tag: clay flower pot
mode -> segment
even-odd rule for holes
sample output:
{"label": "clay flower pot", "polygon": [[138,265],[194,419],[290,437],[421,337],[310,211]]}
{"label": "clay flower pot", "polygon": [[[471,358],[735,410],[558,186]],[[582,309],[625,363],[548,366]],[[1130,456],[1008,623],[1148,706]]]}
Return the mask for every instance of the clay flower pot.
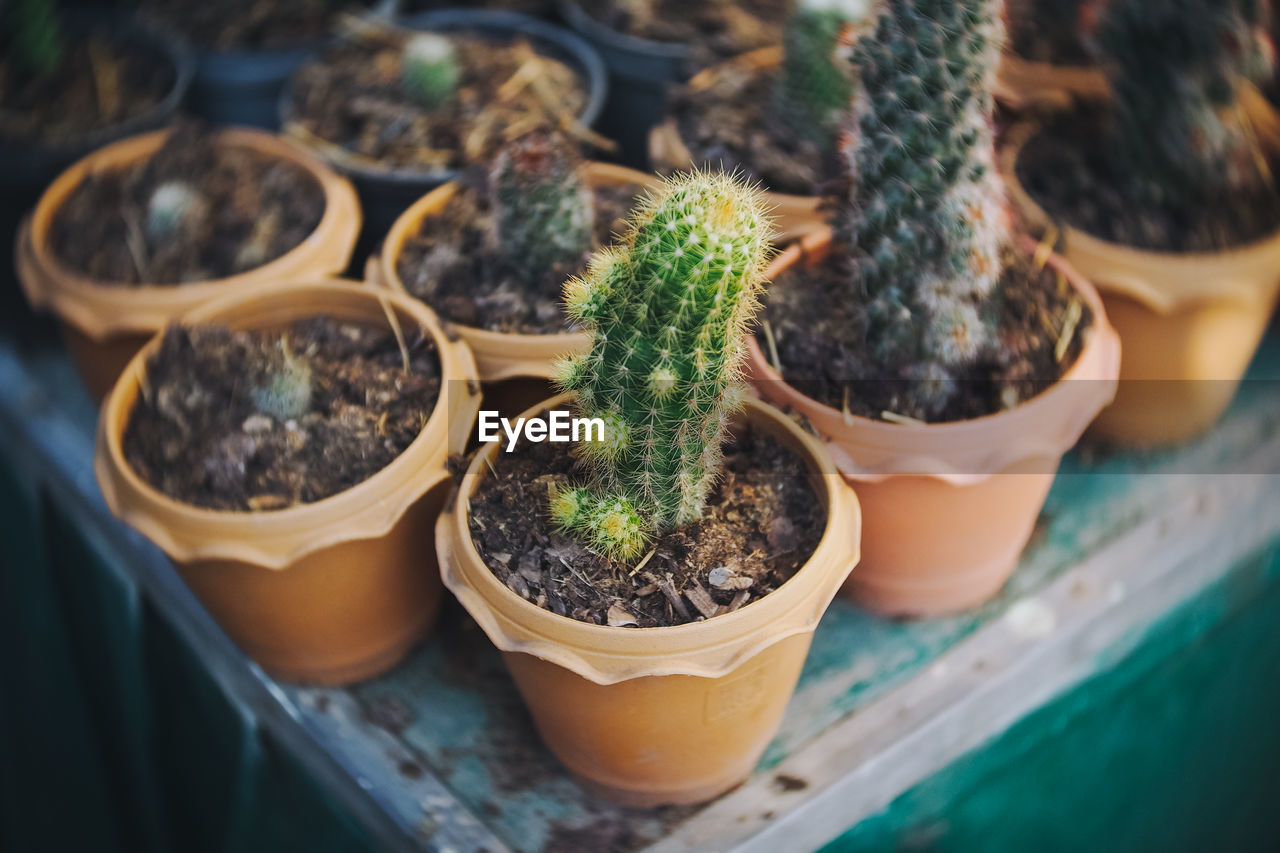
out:
{"label": "clay flower pot", "polygon": [[103,406],[98,430],[94,471],[108,506],[116,515],[151,539],[173,559],[182,577],[240,648],[272,674],[286,680],[337,685],[369,677],[394,665],[433,625],[441,593],[434,552],[433,525],[451,481],[445,466],[449,453],[463,448],[480,403],[472,358],[464,345],[447,339],[433,315],[413,300],[346,281],[277,284],[214,301],[181,317],[183,324],[218,323],[238,329],[271,328],[317,314],[384,327],[391,309],[408,335],[416,326],[430,334],[439,354],[442,378],[440,398],[420,435],[392,463],[360,484],[320,501],[271,512],[233,512],[200,508],[171,499],[141,479],[124,459],[122,438],[144,377],[147,358],[160,346],[157,336],[133,358]]}
{"label": "clay flower pot", "polygon": [[[775,242],[779,245],[786,245],[821,230],[825,225],[826,216],[818,211],[823,197],[816,195],[808,196],[767,191],[766,195],[771,205],[775,231]],[[680,133],[675,120],[669,117],[651,128],[648,137],[649,159],[657,168],[684,170],[700,167]],[[775,48],[765,48],[741,56],[729,63],[744,63],[758,71],[766,71],[780,67],[783,52]],[[701,72],[685,84],[687,88],[709,88],[714,77],[719,72],[716,66]]]}
{"label": "clay flower pot", "polygon": [[[498,580],[478,555],[469,530],[469,501],[496,460],[497,444],[483,445],[464,477],[457,498],[437,522],[437,545],[444,582],[500,650],[545,742],[585,787],[624,804],[644,806],[705,801],[733,787],[749,774],[776,730],[801,670],[817,622],[858,559],[859,502],[842,481],[817,442],[773,408],[750,399],[743,417],[804,458],[812,486],[829,515],[825,532],[809,561],[780,588],[735,612],[680,626],[642,629],[600,626],[562,617],[524,600]],[[525,417],[566,404],[571,395],[560,395],[527,411]]]}
{"label": "clay flower pot", "polygon": [[[450,324],[470,347],[482,382],[493,383],[520,378],[548,380],[553,376],[552,365],[557,356],[585,350],[589,344],[588,336],[580,331],[541,335],[501,333],[464,325]],[[460,184],[452,181],[433,190],[418,200],[396,220],[385,241],[377,263],[370,265],[370,277],[376,282],[398,292],[408,292],[396,268],[407,240],[418,233],[424,220],[441,214],[460,189]],[[620,166],[590,161],[585,166],[586,181],[592,188],[634,185],[649,189],[660,187],[661,181],[653,176]],[[515,411],[527,409],[528,403]]]}
{"label": "clay flower pot", "polygon": [[[1063,272],[1094,314],[1080,357],[1057,384],[1011,410],[966,421],[913,425],[891,423],[848,415],[805,396],[782,379],[751,339],[747,373],[760,396],[776,405],[803,414],[824,439],[836,466],[858,493],[863,512],[863,561],[844,589],[857,604],[887,615],[933,616],[971,608],[996,594],[1013,572],[1064,455],[1114,394],[1120,359],[1119,341],[1092,286],[1057,256],[1048,261]],[[777,256],[768,274],[773,280],[796,264],[819,264],[831,250],[831,233],[827,229]]]}
{"label": "clay flower pot", "polygon": [[1110,89],[1104,73],[1097,67],[1058,65],[1024,59],[1006,51],[998,71],[996,97],[1004,105],[1015,110],[1060,110],[1069,108],[1078,101],[1095,101],[1109,97]]}
{"label": "clay flower pot", "polygon": [[[1109,317],[1125,346],[1116,401],[1100,415],[1091,432],[1115,445],[1134,447],[1157,447],[1186,441],[1210,429],[1226,410],[1261,341],[1280,292],[1280,230],[1262,240],[1230,250],[1213,253],[1177,253],[1142,250],[1102,240],[1068,226],[1058,225],[1061,236],[1059,247],[1066,260],[1099,288]],[[1001,170],[1010,195],[1032,227],[1045,228],[1054,224],[1046,211],[1034,201],[1016,176],[1016,161],[1035,129],[1027,124],[1011,133],[1009,144],[1000,154]]]}
{"label": "clay flower pot", "polygon": [[324,193],[326,207],[318,226],[306,240],[282,256],[258,268],[223,279],[168,285],[98,282],[68,268],[52,253],[50,229],[57,212],[81,182],[92,173],[120,169],[151,156],[164,145],[170,131],[158,131],[126,139],[94,152],[71,166],[50,185],[19,232],[16,249],[19,279],[31,307],[53,311],[60,320],[67,346],[94,401],[103,398],[132,357],[154,333],[187,311],[217,296],[253,293],[278,280],[328,277],[345,269],[360,229],[361,215],[353,186],[313,157],[278,136],[246,129],[219,130],[219,145],[246,148],[296,164],[316,180]]}

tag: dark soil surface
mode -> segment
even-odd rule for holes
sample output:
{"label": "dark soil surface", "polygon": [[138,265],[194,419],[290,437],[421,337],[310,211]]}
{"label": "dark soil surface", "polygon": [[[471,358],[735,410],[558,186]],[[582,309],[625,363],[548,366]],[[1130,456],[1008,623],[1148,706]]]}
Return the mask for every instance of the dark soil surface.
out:
{"label": "dark soil surface", "polygon": [[[1050,4],[1042,0],[1008,0],[1008,33],[1010,47],[1016,55],[1026,60],[1062,66],[1090,66],[1095,63],[1081,41],[1078,17],[1082,0],[1058,0]],[[1045,19],[1051,12],[1056,19]]]}
{"label": "dark soil surface", "polygon": [[403,369],[402,354],[390,329],[368,327],[318,316],[272,332],[231,331],[222,327],[168,328],[159,351],[147,363],[147,382],[126,428],[123,445],[127,462],[144,480],[168,496],[195,506],[230,511],[268,511],[318,501],[361,483],[387,466],[415,440],[433,411],[441,385],[438,357],[430,337],[404,327],[411,358],[409,373]]}
{"label": "dark soil surface", "polygon": [[[392,29],[379,37],[344,41],[302,67],[292,80],[291,118],[303,134],[344,149],[353,165],[434,172],[486,161],[502,143],[508,127],[519,124],[521,133],[537,126],[552,126],[579,116],[588,98],[582,82],[568,65],[536,53],[527,41],[520,39],[506,45],[463,36],[450,36],[458,51],[461,75],[456,98],[434,110],[428,110],[404,94],[401,76],[401,55],[406,33]],[[533,64],[539,84],[519,87],[515,93],[501,98],[498,91],[523,67]]]}
{"label": "dark soil surface", "polygon": [[[425,220],[419,234],[408,239],[397,262],[397,272],[410,293],[453,322],[498,332],[526,334],[554,334],[567,330],[561,307],[562,286],[569,277],[583,273],[590,255],[571,267],[554,271],[532,289],[493,248],[494,237],[487,192],[467,186],[446,207],[443,215]],[[625,220],[642,190],[638,187],[594,187],[597,247],[605,245],[625,228]]]}
{"label": "dark soil surface", "polygon": [[[850,274],[834,254],[825,263],[808,269],[794,268],[772,282],[763,314],[776,343],[784,380],[805,395],[840,411],[846,407],[852,415],[879,420],[885,411],[925,421],[914,397],[918,382],[904,377],[907,365],[881,365],[867,346],[860,300],[833,296],[851,290]],[[965,376],[958,377],[958,389],[943,412],[929,421],[944,422],[976,418],[1005,410],[1007,402],[1026,401],[1056,382],[1078,358],[1092,322],[1091,310],[1050,267],[1037,272],[1031,259],[1010,253],[1006,258],[1000,321],[1001,356],[974,364]],[[1078,319],[1060,360],[1056,353],[1074,301],[1079,307]],[[767,359],[771,350],[762,326],[756,337]]]}
{"label": "dark soil surface", "polygon": [[179,34],[196,48],[219,51],[289,48],[322,38],[332,30],[335,20],[344,12],[359,13],[372,3],[353,0],[215,0],[137,0],[138,12],[142,19]]}
{"label": "dark soil surface", "polygon": [[[1120,170],[1108,155],[1103,117],[1080,110],[1074,115],[1051,122],[1044,131],[1027,142],[1017,164],[1017,176],[1026,189],[1053,219],[1105,240],[1136,248],[1169,252],[1217,252],[1260,240],[1280,229],[1280,194],[1273,189],[1250,195],[1240,193],[1226,194],[1193,206],[1142,202],[1160,192],[1138,185],[1132,175]],[[1272,163],[1272,174],[1280,174],[1280,162]]]}
{"label": "dark soil surface", "polygon": [[770,593],[793,576],[809,558],[824,533],[825,513],[800,459],[771,438],[745,428],[725,447],[725,474],[709,498],[704,519],[660,538],[647,562],[624,565],[607,560],[554,530],[547,511],[548,487],[575,480],[575,466],[568,445],[522,442],[512,454],[499,453],[494,469],[470,501],[472,538],[486,564],[512,591],[552,612],[589,623],[644,627],[679,625],[731,612]]}
{"label": "dark soil surface", "polygon": [[[775,106],[775,89],[778,79],[778,70],[725,68],[710,88],[696,92],[684,87],[674,93],[669,114],[674,117],[682,139],[692,155],[695,165],[740,172],[751,180],[761,182],[768,190],[799,195],[817,195],[821,185],[839,172],[835,155],[826,155],[813,143],[799,137],[781,117]],[[673,168],[687,168],[687,164],[669,164]]]}
{"label": "dark soil surface", "polygon": [[746,0],[739,2],[724,0],[707,0],[691,3],[686,0],[651,0],[652,11],[644,21],[628,13],[626,5],[615,0],[578,0],[584,11],[594,19],[617,31],[653,41],[688,45],[691,50],[689,69],[690,74],[742,53],[781,43],[783,25],[793,5],[792,0]]}
{"label": "dark soil surface", "polygon": [[168,59],[159,53],[104,33],[83,38],[68,38],[61,63],[49,74],[33,74],[20,66],[9,45],[0,44],[0,137],[25,140],[52,145],[80,143],[90,133],[146,113],[162,101],[175,85],[175,71]]}
{"label": "dark soil surface", "polygon": [[[74,190],[52,221],[51,239],[54,252],[63,264],[98,281],[135,284],[176,284],[222,278],[260,267],[298,246],[315,230],[324,212],[324,192],[316,180],[301,167],[242,148],[219,145],[216,135],[196,125],[181,125],[154,156],[124,169],[94,173]],[[156,227],[154,216],[161,199],[176,186],[185,188],[187,201],[177,222],[166,228]]]}

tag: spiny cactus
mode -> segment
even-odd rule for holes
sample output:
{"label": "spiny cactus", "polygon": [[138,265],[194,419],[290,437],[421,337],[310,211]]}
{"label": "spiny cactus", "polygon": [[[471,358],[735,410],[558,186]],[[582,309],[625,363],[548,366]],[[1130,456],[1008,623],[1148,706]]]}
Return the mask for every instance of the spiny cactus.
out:
{"label": "spiny cactus", "polygon": [[405,42],[401,58],[401,81],[405,92],[415,102],[428,109],[438,108],[453,98],[457,88],[460,72],[456,48],[452,41],[446,36],[428,32],[414,35]]}
{"label": "spiny cactus", "polygon": [[298,418],[310,410],[313,392],[311,368],[305,359],[296,355],[292,352],[287,339],[281,339],[280,361],[251,392],[255,408],[259,413],[268,415],[282,422]]}
{"label": "spiny cactus", "polygon": [[913,365],[906,374],[921,380],[918,404],[923,415],[932,417],[948,403],[955,376],[989,350],[996,338],[996,314],[988,308],[1002,273],[1001,250],[1008,239],[1004,189],[993,164],[992,89],[1004,39],[1003,0],[883,0],[873,34],[856,41],[853,58],[859,79],[845,151],[852,179],[849,200],[837,214],[837,231],[855,260],[860,299],[866,300],[867,335],[881,363]]}
{"label": "spiny cactus", "polygon": [[508,261],[508,266],[529,283],[539,283],[556,268],[575,268],[592,248],[594,233],[594,201],[592,192],[580,171],[581,161],[575,147],[561,135],[545,131],[534,131],[510,143],[500,151],[491,167],[489,184],[494,223],[494,239],[498,252]]}
{"label": "spiny cactus", "polygon": [[154,241],[162,241],[172,238],[183,231],[185,225],[202,216],[208,204],[196,189],[184,181],[168,181],[159,185],[152,193],[148,202],[146,226],[147,235]]}
{"label": "spiny cactus", "polygon": [[12,53],[23,67],[36,74],[49,74],[58,67],[65,52],[65,44],[61,33],[56,0],[11,0],[6,4],[0,4],[0,12],[8,13],[5,24],[11,44]]}
{"label": "spiny cactus", "polygon": [[837,54],[840,45],[846,42],[854,25],[868,14],[869,0],[799,0],[785,27],[782,73],[776,97],[779,111],[799,135],[827,150],[833,147],[838,125],[847,110],[852,93],[852,79],[847,62],[839,61]]}
{"label": "spiny cactus", "polygon": [[1227,192],[1261,190],[1271,178],[1241,96],[1248,86],[1271,80],[1275,71],[1275,49],[1268,35],[1272,5],[1266,0],[1163,0],[1159,4],[1137,0],[1093,1],[1090,15],[1096,22],[1095,47],[1114,94],[1110,150],[1118,174],[1133,175],[1141,204],[1162,204],[1178,209],[1194,208]]}
{"label": "spiny cactus", "polygon": [[605,441],[580,443],[579,450],[595,480],[591,484],[553,492],[550,511],[558,524],[611,558],[635,558],[654,536],[699,518],[721,465],[721,445],[738,390],[736,378],[744,354],[747,328],[761,293],[771,231],[759,192],[724,174],[693,173],[676,177],[641,207],[623,244],[595,255],[585,276],[566,284],[567,313],[593,333],[590,352],[560,362],[558,376],[560,387],[577,392],[577,413],[605,421]]}

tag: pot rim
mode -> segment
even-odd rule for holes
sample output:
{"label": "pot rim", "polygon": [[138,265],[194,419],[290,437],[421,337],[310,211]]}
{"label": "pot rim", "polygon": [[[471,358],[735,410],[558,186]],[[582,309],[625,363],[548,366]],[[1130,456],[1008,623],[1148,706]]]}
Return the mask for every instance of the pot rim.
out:
{"label": "pot rim", "polygon": [[998,165],[1010,194],[1032,227],[1044,229],[1051,225],[1059,230],[1064,251],[1076,263],[1093,267],[1095,262],[1108,268],[1108,275],[1098,285],[1136,299],[1158,312],[1167,314],[1185,304],[1233,297],[1253,301],[1255,288],[1236,280],[1238,268],[1260,266],[1280,268],[1280,227],[1267,236],[1227,249],[1211,252],[1178,252],[1144,249],[1106,240],[1064,223],[1056,222],[1031,195],[1017,176],[1017,164],[1027,143],[1045,130],[1038,122],[1024,121],[1012,128],[998,154]]}
{"label": "pot rim", "polygon": [[[590,337],[583,331],[540,334],[504,333],[456,323],[441,319],[443,323],[458,331],[473,349],[485,381],[497,381],[517,377],[553,378],[552,359],[557,356],[585,349]],[[377,284],[422,303],[426,303],[409,293],[398,272],[397,263],[409,238],[418,232],[424,219],[440,214],[462,187],[457,181],[450,181],[425,194],[399,216],[389,231],[376,258]],[[591,187],[633,184],[651,192],[662,184],[655,176],[615,164],[588,160],[584,165],[587,182]]]}
{"label": "pot rim", "polygon": [[[481,401],[473,360],[466,344],[449,340],[432,314],[406,297],[340,279],[280,282],[253,293],[230,295],[204,304],[175,321],[186,326],[215,323],[247,303],[257,303],[251,317],[232,323],[236,328],[259,328],[311,316],[328,313],[341,318],[357,302],[371,300],[396,311],[402,324],[409,318],[433,338],[441,368],[441,389],[427,422],[409,446],[384,467],[360,483],[321,500],[272,511],[217,510],[195,506],[165,495],[135,472],[123,455],[123,434],[138,396],[147,361],[158,348],[164,332],[157,333],[133,358],[102,405],[97,433],[94,471],[107,505],[113,513],[148,537],[179,563],[216,559],[236,560],[275,570],[285,569],[306,555],[344,541],[377,537],[388,532],[415,500],[448,479],[447,457],[463,450]],[[199,529],[194,533],[180,529],[186,525]]]}
{"label": "pot rim", "polygon": [[[697,622],[665,627],[625,628],[582,622],[541,608],[505,587],[482,560],[470,535],[469,499],[486,476],[498,446],[493,443],[479,449],[437,524],[436,539],[443,581],[501,651],[530,654],[567,669],[595,683],[605,685],[641,677],[679,675],[719,678],[781,640],[812,631],[860,556],[861,511],[858,499],[814,438],[769,404],[747,397],[743,415],[756,425],[764,427],[805,461],[816,498],[825,506],[827,518],[823,535],[806,563],[778,589],[734,611]],[[533,406],[521,415],[527,418],[572,400],[574,393],[564,393]]]}
{"label": "pot rim", "polygon": [[[598,52],[584,39],[572,31],[519,12],[458,7],[399,16],[394,19],[395,25],[416,31],[454,33],[505,31],[513,37],[528,36],[532,41],[554,46],[573,59],[566,63],[580,80],[588,99],[576,119],[584,127],[591,128],[598,120],[608,98],[608,73]],[[320,144],[312,146],[303,140],[309,135],[295,136],[297,123],[293,116],[293,92],[299,68],[295,70],[281,91],[277,107],[282,133],[343,173],[361,180],[409,186],[454,181],[463,173],[465,166],[428,171],[398,166],[380,166],[353,159],[345,145],[317,137]]]}
{"label": "pot rim", "polygon": [[617,30],[600,22],[586,12],[576,0],[559,0],[558,5],[561,16],[575,32],[584,32],[615,49],[622,50],[638,54],[647,54],[654,58],[681,62],[687,59],[691,53],[690,47],[684,43],[659,41],[632,35]]}
{"label": "pot rim", "polygon": [[[828,427],[838,423],[839,429],[827,430],[815,421],[844,476],[864,482],[877,482],[897,476],[925,476],[958,485],[971,485],[982,482],[1017,461],[1044,456],[1059,457],[1076,443],[1091,420],[1115,398],[1120,366],[1120,338],[1108,321],[1101,298],[1094,287],[1058,254],[1051,254],[1047,262],[1061,272],[1094,313],[1080,355],[1057,382],[1011,409],[969,419],[937,423],[901,424],[844,414],[803,394],[787,382],[764,357],[753,334],[748,340],[748,368],[753,386],[765,396],[778,396]],[[834,239],[829,226],[788,248],[774,260],[767,274],[771,280],[808,258],[820,263]],[[845,446],[888,454],[889,459],[867,468],[855,461]],[[1089,398],[1067,400],[1067,392],[1075,381],[1088,383]],[[986,465],[957,465],[953,458],[967,454],[982,456]],[[1037,422],[1062,423],[1057,435],[1047,436],[1036,429]],[[1036,249],[1036,243],[1024,235],[1020,247],[1029,253]],[[908,473],[885,471],[885,467],[907,468],[906,463],[913,469]],[[974,446],[993,445],[987,453],[974,454]],[[1050,417],[1060,407],[1066,416]]]}
{"label": "pot rim", "polygon": [[284,254],[259,267],[227,277],[185,283],[143,284],[98,281],[69,268],[56,256],[49,241],[53,220],[73,192],[92,174],[120,169],[156,154],[173,132],[173,127],[123,139],[92,152],[68,168],[47,188],[18,234],[19,278],[30,303],[35,307],[49,306],[63,319],[97,342],[120,333],[150,333],[163,326],[174,316],[234,290],[257,290],[281,278],[302,275],[319,277],[340,272],[353,250],[362,217],[354,186],[313,155],[278,135],[254,129],[227,126],[213,131],[217,145],[244,148],[292,163],[306,171],[322,190],[325,206],[320,221],[304,240]]}

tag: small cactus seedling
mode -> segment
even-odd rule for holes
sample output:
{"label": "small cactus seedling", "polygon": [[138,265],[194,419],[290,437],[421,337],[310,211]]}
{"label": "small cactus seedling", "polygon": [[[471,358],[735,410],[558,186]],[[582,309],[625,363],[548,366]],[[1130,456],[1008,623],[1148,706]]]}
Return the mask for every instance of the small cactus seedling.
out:
{"label": "small cactus seedling", "polygon": [[745,338],[763,286],[771,230],[759,192],[726,175],[695,173],[676,177],[639,209],[623,245],[596,254],[585,276],[566,284],[567,313],[593,333],[590,351],[560,363],[558,380],[563,389],[576,391],[578,414],[605,421],[605,441],[580,443],[579,451],[595,480],[589,485],[558,489],[551,495],[551,512],[558,525],[616,560],[635,558],[653,537],[699,518],[721,465],[721,444],[738,395],[737,374],[745,352]]}
{"label": "small cactus seedling", "polygon": [[1113,92],[1112,137],[1107,148],[1115,159],[1117,174],[1133,175],[1139,204],[1165,205],[1178,210],[1194,209],[1230,192],[1262,192],[1272,179],[1243,99],[1250,88],[1273,78],[1275,71],[1275,49],[1268,35],[1271,6],[1266,0],[1164,0],[1158,4],[1136,0],[1093,1],[1089,17],[1096,22],[1095,46]]}
{"label": "small cactus seedling", "polygon": [[202,217],[207,205],[202,195],[188,183],[174,180],[162,183],[153,191],[148,202],[146,226],[147,235],[155,242],[168,240],[183,232],[189,224]]}
{"label": "small cactus seedling", "polygon": [[457,89],[460,73],[456,47],[448,37],[430,32],[413,35],[404,44],[401,59],[403,89],[414,102],[428,109],[435,109],[452,100]]}
{"label": "small cactus seedling", "polygon": [[56,0],[9,0],[8,4],[0,4],[0,15],[5,15],[4,25],[7,30],[12,52],[20,64],[32,73],[40,75],[52,73],[61,63],[65,50],[65,44],[61,33]]}
{"label": "small cactus seedling", "polygon": [[840,46],[848,41],[853,27],[868,15],[869,0],[799,0],[787,23],[784,39],[784,55],[781,78],[776,97],[780,114],[799,135],[828,150],[833,147],[838,126],[848,108],[854,85],[847,64],[837,57]]}
{"label": "small cactus seedling", "polygon": [[540,283],[556,268],[575,268],[592,248],[594,233],[593,195],[580,170],[580,158],[575,148],[561,135],[545,131],[534,131],[510,143],[501,150],[492,165],[489,181],[497,250],[511,268],[530,284]]}
{"label": "small cactus seedling", "polygon": [[930,417],[947,405],[957,375],[995,346],[997,315],[990,307],[1002,273],[1001,252],[1008,239],[1003,185],[994,167],[992,89],[1004,39],[1003,0],[884,0],[872,36],[856,41],[853,54],[859,82],[845,148],[852,179],[850,196],[837,215],[837,233],[855,259],[859,299],[866,301],[866,331],[875,354],[885,365],[910,365],[906,376],[920,380],[920,413]]}
{"label": "small cactus seedling", "polygon": [[263,381],[251,391],[255,410],[283,422],[299,418],[310,410],[313,392],[311,368],[307,361],[292,352],[287,339],[281,340],[281,358],[279,364],[266,374]]}

